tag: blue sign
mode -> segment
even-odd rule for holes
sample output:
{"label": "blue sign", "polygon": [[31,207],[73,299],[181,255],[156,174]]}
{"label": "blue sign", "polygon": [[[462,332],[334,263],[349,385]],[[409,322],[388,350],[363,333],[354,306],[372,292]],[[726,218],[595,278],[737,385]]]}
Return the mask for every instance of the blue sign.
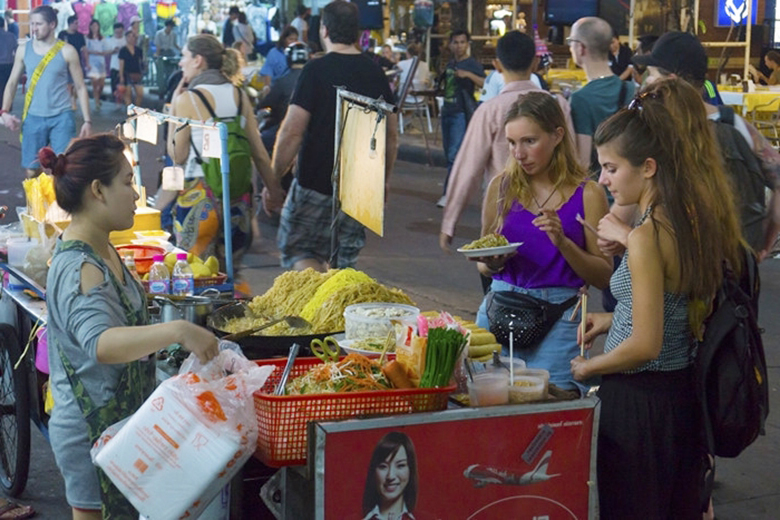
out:
{"label": "blue sign", "polygon": [[[741,25],[745,23],[747,16],[748,0],[718,0],[717,5],[716,26],[720,26]],[[757,23],[758,0],[752,0],[751,15],[753,26]]]}

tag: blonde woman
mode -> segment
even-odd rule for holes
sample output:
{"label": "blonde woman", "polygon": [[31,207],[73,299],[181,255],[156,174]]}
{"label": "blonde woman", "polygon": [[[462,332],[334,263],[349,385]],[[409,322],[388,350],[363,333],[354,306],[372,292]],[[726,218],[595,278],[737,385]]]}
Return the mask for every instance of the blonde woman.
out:
{"label": "blonde woman", "polygon": [[[603,189],[588,179],[584,170],[578,165],[563,113],[556,99],[545,91],[522,94],[506,115],[505,128],[510,154],[506,170],[491,181],[483,203],[482,234],[501,233],[511,242],[523,242],[515,254],[478,259],[478,269],[485,276],[492,278],[491,290],[478,310],[477,323],[484,327],[489,327],[488,308],[495,292],[506,291],[522,293],[557,305],[568,301],[573,308],[579,288],[589,284],[603,289],[608,283],[612,268],[597,246],[595,235],[586,231],[577,218],[578,214],[594,227],[607,211],[607,200]],[[578,351],[576,322],[569,319],[572,311],[568,309],[539,344],[533,346],[515,345],[514,355],[523,359],[529,367],[547,369],[550,373],[550,382],[576,396],[587,391],[587,386],[574,380],[569,369],[569,361]]]}

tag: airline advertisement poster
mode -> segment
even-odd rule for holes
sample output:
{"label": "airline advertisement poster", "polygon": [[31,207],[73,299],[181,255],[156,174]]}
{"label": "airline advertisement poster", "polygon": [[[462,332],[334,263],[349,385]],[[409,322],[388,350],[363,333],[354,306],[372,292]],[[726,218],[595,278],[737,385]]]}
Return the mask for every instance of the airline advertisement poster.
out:
{"label": "airline advertisement poster", "polygon": [[[555,520],[596,518],[595,436],[598,422],[598,400],[586,399],[562,408],[554,405],[534,405],[473,409],[465,416],[456,413],[412,414],[402,421],[391,418],[347,423],[373,423],[372,427],[341,431],[317,431],[315,498],[318,518],[356,520],[387,517],[385,513],[394,509],[397,518],[406,520],[501,519]],[[414,415],[426,415],[426,420],[414,422]],[[523,409],[536,409],[534,413],[524,413]],[[449,414],[454,420],[445,420]]]}

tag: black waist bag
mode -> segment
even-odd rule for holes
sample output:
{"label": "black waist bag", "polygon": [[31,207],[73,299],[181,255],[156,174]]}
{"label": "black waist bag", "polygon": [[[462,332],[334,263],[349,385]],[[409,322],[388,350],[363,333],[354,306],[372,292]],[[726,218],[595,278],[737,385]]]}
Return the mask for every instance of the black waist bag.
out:
{"label": "black waist bag", "polygon": [[560,319],[566,309],[572,306],[579,299],[576,295],[559,304],[555,304],[526,294],[512,291],[497,291],[488,294],[487,311],[490,332],[494,334],[498,342],[505,346],[509,345],[510,331],[513,335],[513,348],[528,350],[535,348],[547,335],[556,322]]}

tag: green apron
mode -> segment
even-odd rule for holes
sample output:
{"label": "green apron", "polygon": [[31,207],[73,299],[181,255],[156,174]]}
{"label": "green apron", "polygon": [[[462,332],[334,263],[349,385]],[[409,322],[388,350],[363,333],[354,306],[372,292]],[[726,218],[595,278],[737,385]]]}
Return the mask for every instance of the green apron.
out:
{"label": "green apron", "polygon": [[[90,443],[94,443],[107,427],[133,414],[153,391],[155,387],[155,363],[151,360],[144,362],[137,360],[126,364],[116,387],[115,394],[105,405],[98,407],[91,398],[75,370],[54,336],[49,335],[49,340],[54,341],[75,397],[80,407],[87,424]],[[127,326],[144,325],[148,323],[148,311],[144,304],[139,310],[133,307],[123,287],[114,274],[88,244],[80,241],[58,241],[54,254],[64,251],[78,251],[89,255],[107,271],[124,310]],[[114,485],[101,469],[96,467],[101,489],[102,515],[104,520],[134,520],[138,518],[138,512]],[[144,292],[123,265],[124,278],[137,285],[140,293]]]}

